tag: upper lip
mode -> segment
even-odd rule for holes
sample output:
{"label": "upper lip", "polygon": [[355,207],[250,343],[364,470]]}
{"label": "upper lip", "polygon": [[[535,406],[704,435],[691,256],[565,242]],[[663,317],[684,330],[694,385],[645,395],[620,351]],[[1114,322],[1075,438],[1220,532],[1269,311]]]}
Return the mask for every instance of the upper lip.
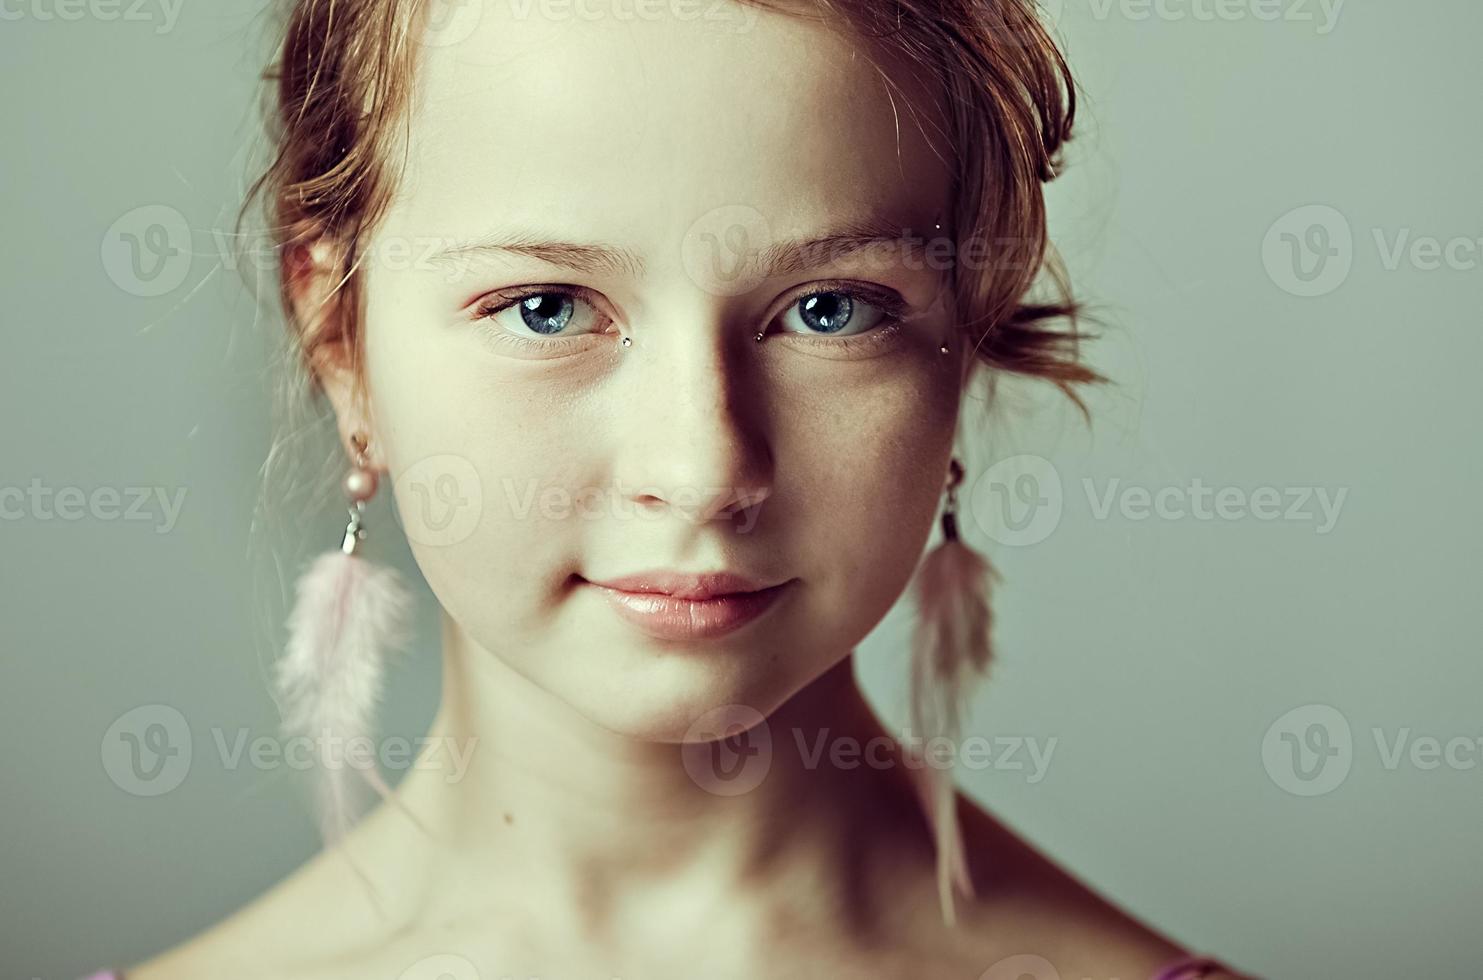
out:
{"label": "upper lip", "polygon": [[688,573],[661,569],[657,569],[605,580],[588,579],[593,584],[615,590],[633,593],[665,594],[677,598],[692,600],[702,600],[730,594],[756,592],[770,587],[769,583],[741,574],[727,571]]}

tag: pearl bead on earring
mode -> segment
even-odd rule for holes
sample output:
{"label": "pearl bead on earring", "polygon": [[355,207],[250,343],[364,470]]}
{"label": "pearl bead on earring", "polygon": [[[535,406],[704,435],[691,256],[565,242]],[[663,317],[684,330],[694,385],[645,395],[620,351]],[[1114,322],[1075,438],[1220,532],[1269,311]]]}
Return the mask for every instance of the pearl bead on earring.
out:
{"label": "pearl bead on earring", "polygon": [[375,472],[357,467],[351,470],[344,479],[343,487],[346,497],[353,502],[363,502],[369,500],[375,495],[378,484],[378,478]]}
{"label": "pearl bead on earring", "polygon": [[368,440],[362,433],[356,433],[351,436],[352,445],[355,449],[356,459],[354,467],[348,472],[343,481],[342,486],[345,496],[353,503],[363,503],[375,495],[378,485],[377,473],[369,467],[367,458]]}

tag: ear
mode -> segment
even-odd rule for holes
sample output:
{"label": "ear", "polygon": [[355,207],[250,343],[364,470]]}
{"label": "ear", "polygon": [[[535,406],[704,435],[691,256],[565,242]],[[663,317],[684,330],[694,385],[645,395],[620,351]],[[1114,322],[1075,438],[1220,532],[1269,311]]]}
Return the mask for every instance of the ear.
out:
{"label": "ear", "polygon": [[348,460],[356,460],[355,435],[368,440],[367,465],[374,470],[382,469],[371,407],[358,348],[360,325],[356,322],[339,247],[321,237],[310,244],[289,247],[282,270],[294,311],[302,352],[317,385],[322,389],[334,409],[341,444]]}

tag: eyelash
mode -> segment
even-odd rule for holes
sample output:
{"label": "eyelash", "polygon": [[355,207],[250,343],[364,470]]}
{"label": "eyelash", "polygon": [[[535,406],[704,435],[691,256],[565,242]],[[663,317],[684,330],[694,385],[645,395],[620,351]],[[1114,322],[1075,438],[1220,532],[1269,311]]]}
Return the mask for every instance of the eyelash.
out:
{"label": "eyelash", "polygon": [[892,341],[901,333],[910,317],[910,304],[894,293],[882,288],[847,282],[826,282],[812,286],[793,296],[783,308],[784,313],[792,309],[802,300],[811,296],[836,293],[847,296],[852,300],[862,300],[878,308],[882,315],[878,324],[862,334],[836,337],[825,334],[785,333],[778,334],[784,341],[852,353],[875,349]]}
{"label": "eyelash", "polygon": [[[848,352],[874,348],[897,337],[910,317],[910,305],[898,295],[881,288],[846,282],[827,282],[814,285],[790,298],[779,317],[807,297],[836,293],[869,303],[881,311],[882,316],[878,324],[862,334],[836,337],[824,334],[779,333],[781,337],[807,345],[821,345]],[[488,326],[492,317],[532,296],[559,295],[581,300],[596,308],[595,293],[585,287],[565,285],[531,286],[518,291],[493,294],[478,301],[474,309],[474,319],[482,326]],[[521,337],[495,327],[485,333],[495,343],[506,344],[524,352],[557,353],[564,350],[574,353],[575,337]],[[598,334],[584,334],[577,337],[594,337]]]}
{"label": "eyelash", "polygon": [[[524,300],[535,296],[558,295],[579,299],[596,308],[597,304],[593,302],[594,292],[583,287],[553,285],[527,288],[519,291],[493,294],[477,301],[474,311],[474,318],[492,342],[512,346],[517,350],[526,352],[555,353],[564,349],[572,351],[576,338],[534,337],[520,337],[490,323],[495,315],[518,304]],[[587,334],[580,337],[596,336]]]}

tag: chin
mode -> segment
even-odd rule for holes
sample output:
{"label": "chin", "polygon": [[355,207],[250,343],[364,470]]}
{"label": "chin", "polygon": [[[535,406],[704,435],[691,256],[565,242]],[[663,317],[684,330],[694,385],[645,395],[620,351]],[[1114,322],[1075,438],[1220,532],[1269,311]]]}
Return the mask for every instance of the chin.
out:
{"label": "chin", "polygon": [[[636,741],[672,743],[708,741],[740,728],[746,729],[766,718],[808,682],[810,675],[803,657],[817,657],[820,647],[788,649],[754,637],[749,644],[739,638],[730,650],[713,643],[657,643],[645,637],[615,637],[594,643],[589,631],[586,641],[567,648],[587,651],[555,671],[543,670],[541,682],[593,724]],[[829,666],[820,664],[816,674]]]}

